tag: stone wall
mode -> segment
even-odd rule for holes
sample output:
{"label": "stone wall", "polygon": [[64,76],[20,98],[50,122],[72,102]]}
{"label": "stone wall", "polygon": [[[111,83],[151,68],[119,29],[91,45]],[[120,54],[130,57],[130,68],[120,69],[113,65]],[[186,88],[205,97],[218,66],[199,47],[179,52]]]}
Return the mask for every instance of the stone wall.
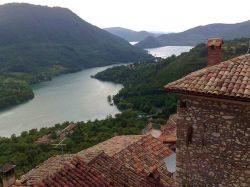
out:
{"label": "stone wall", "polygon": [[177,127],[177,168],[176,179],[179,187],[185,184],[188,186],[208,186],[229,187],[233,186],[248,187],[250,186],[250,103],[245,103],[223,100],[210,99],[206,98],[180,95],[179,99]]}

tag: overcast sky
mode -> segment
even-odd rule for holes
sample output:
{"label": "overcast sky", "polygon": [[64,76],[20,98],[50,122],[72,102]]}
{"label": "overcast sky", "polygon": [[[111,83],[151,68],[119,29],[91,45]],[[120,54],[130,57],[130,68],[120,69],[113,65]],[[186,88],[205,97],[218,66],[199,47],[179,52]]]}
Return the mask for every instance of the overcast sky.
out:
{"label": "overcast sky", "polygon": [[250,20],[250,0],[14,0],[0,0],[0,4],[15,2],[25,2],[35,4],[53,6],[67,7],[77,14],[83,19],[101,28],[118,26],[136,30],[161,31],[179,32],[200,25],[204,25],[212,23],[235,23]]}

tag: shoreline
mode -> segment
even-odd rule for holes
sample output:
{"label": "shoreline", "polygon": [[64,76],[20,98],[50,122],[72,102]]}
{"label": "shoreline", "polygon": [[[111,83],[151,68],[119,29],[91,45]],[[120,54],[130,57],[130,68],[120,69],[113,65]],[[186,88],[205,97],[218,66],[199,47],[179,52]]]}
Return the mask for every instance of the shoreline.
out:
{"label": "shoreline", "polygon": [[[35,98],[26,102],[21,105],[16,105],[0,111],[0,120],[2,124],[5,124],[5,128],[1,127],[2,131],[1,136],[9,137],[13,134],[19,134],[23,131],[28,131],[34,128],[39,129],[46,127],[50,127],[58,123],[62,123],[66,121],[71,121],[75,122],[82,121],[94,120],[96,119],[100,120],[105,119],[108,114],[114,115],[121,112],[116,105],[110,106],[107,100],[107,95],[114,95],[118,93],[123,87],[123,85],[99,80],[91,78],[91,76],[108,68],[114,66],[125,65],[123,64],[115,64],[107,66],[101,67],[95,71],[96,67],[92,68],[85,69],[78,72],[67,75],[68,74],[61,74],[67,77],[62,76],[58,76],[51,81],[46,81],[42,82],[32,85],[35,94]],[[70,82],[68,84],[78,85],[80,82],[74,82],[74,79],[78,79],[81,77],[88,82],[93,83],[91,90],[95,90],[95,85],[101,85],[99,95],[97,100],[101,102],[102,107],[96,108],[91,109],[89,112],[86,107],[83,111],[79,108],[85,107],[84,102],[86,102],[84,98],[90,96],[86,96],[84,91],[82,96],[78,97],[71,96],[71,94],[65,93],[68,102],[70,108],[74,107],[73,111],[80,111],[71,115],[71,112],[66,112],[68,109],[64,107],[60,108],[59,111],[64,111],[57,114],[55,116],[47,115],[47,113],[50,114],[49,111],[56,112],[56,111],[50,108],[48,112],[42,107],[48,107],[48,101],[44,100],[47,102],[45,104],[40,102],[42,96],[40,92],[38,96],[35,89],[40,89],[39,86],[44,87],[42,92],[47,92],[48,89],[54,96],[58,94],[57,85],[59,82],[67,80]],[[57,99],[59,98],[55,98],[56,101],[50,96],[48,100],[53,99],[51,105],[58,102],[58,105],[54,105],[52,108],[63,105]],[[12,117],[14,118],[10,120],[14,122],[8,133],[7,128],[9,121],[6,124],[6,120]],[[32,113],[28,115],[26,114],[30,107],[34,107],[35,111],[31,111]],[[77,99],[80,102],[72,105],[71,107],[71,97],[72,97],[72,102],[75,103]],[[78,113],[86,110],[87,113],[84,112],[80,118]],[[92,96],[90,102],[95,103],[94,96]],[[13,125],[17,127],[14,133],[13,129]],[[21,121],[15,118],[18,118],[19,115],[21,117]],[[22,118],[20,115],[24,113],[25,114]],[[18,114],[11,114],[12,111]],[[79,85],[80,87],[84,87],[84,85]],[[111,93],[116,90],[117,89],[116,93]],[[33,104],[37,98],[36,104]],[[26,116],[30,117],[25,120]],[[65,88],[63,84],[61,88]],[[53,93],[55,88],[56,90],[54,94]],[[81,71],[87,71],[85,72],[81,73]],[[94,82],[89,79],[95,80]],[[104,92],[100,91],[104,89]],[[34,114],[32,118],[33,112]],[[46,119],[45,121],[42,119]]]}

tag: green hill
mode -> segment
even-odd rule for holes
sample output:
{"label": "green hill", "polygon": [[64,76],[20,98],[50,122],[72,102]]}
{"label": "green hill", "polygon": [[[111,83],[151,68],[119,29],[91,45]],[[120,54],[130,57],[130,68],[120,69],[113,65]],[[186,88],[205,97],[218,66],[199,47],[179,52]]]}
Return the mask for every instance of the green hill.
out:
{"label": "green hill", "polygon": [[27,4],[7,4],[0,7],[0,64],[1,66],[0,71],[9,72],[22,72],[29,73],[45,71],[55,66],[61,66],[63,70],[73,71],[89,67],[100,66],[120,62],[126,62],[137,61],[149,57],[146,52],[130,45],[128,42],[84,21],[68,9],[60,8],[56,7],[52,8]]}
{"label": "green hill", "polygon": [[[77,71],[86,68],[99,66],[103,66],[115,63],[119,63],[134,62],[153,58],[147,52],[131,45],[126,41],[83,20],[68,9],[56,7],[52,8],[28,4],[23,4],[13,3],[13,4],[0,5],[0,85],[6,85],[1,87],[1,91],[8,93],[13,93],[11,98],[17,98],[12,101],[6,99],[0,95],[0,108],[4,107],[8,102],[11,105],[26,100],[23,94],[14,92],[9,92],[8,87],[4,81],[6,78],[10,78],[20,84],[17,90],[22,90],[26,88],[19,80],[23,80],[29,83],[34,83],[45,80],[49,80],[53,76],[58,74]],[[28,94],[32,99],[32,89],[27,89]]]}
{"label": "green hill", "polygon": [[250,37],[250,20],[244,22],[233,24],[210,24],[208,25],[195,27],[180,33],[174,33],[164,34],[157,37],[149,37],[135,45],[137,46],[145,49],[146,48],[150,48],[166,46],[184,46],[182,45],[190,46],[194,46],[198,44],[207,40],[208,38],[217,37],[223,38],[227,40],[244,37]]}
{"label": "green hill", "polygon": [[162,34],[155,33],[144,31],[134,31],[129,29],[118,27],[112,27],[108,28],[105,28],[103,29],[109,32],[126,40],[130,42],[141,41],[145,39],[150,36],[152,36],[156,37],[161,35]]}
{"label": "green hill", "polygon": [[[176,108],[176,97],[172,94],[166,94],[163,90],[163,86],[168,83],[176,80],[192,72],[207,66],[207,48],[205,44],[199,44],[189,52],[183,53],[178,56],[173,56],[156,63],[155,62],[136,64],[133,66],[121,66],[108,69],[95,75],[96,78],[101,80],[122,83],[125,87],[114,97],[114,101],[118,108],[122,110],[130,109],[140,111],[149,114],[157,114],[165,118],[170,114],[175,112]],[[223,48],[223,60],[229,59],[246,53],[248,44],[248,39],[236,39],[238,40],[225,41]]]}

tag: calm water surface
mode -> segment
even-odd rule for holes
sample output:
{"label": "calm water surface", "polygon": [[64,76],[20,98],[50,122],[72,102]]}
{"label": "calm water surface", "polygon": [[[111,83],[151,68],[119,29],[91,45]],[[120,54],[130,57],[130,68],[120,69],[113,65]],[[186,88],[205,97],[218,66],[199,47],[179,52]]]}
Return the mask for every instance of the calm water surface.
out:
{"label": "calm water surface", "polygon": [[99,81],[90,77],[90,76],[104,70],[108,67],[101,67],[97,68],[93,68],[84,70],[76,73],[63,75],[55,78],[52,81],[40,83],[33,86],[35,98],[26,103],[10,109],[0,112],[0,136],[9,136],[13,134],[18,134],[25,130],[29,130],[33,128],[37,128],[53,126],[54,124],[66,121],[81,121],[99,119],[103,119],[109,114],[113,115],[120,112],[115,106],[110,106],[107,100],[107,96],[116,94],[122,87],[122,85]]}
{"label": "calm water surface", "polygon": [[[19,134],[25,130],[29,130],[33,128],[37,128],[53,126],[54,124],[66,121],[82,121],[98,119],[103,119],[109,114],[113,115],[120,112],[115,106],[110,106],[107,100],[107,95],[115,95],[122,87],[122,85],[99,81],[90,77],[92,75],[104,70],[110,66],[102,67],[87,69],[76,73],[63,75],[56,77],[51,81],[37,84],[33,87],[35,98],[26,103],[0,112],[0,136],[4,136],[8,137],[14,134]],[[178,55],[183,52],[189,51],[192,47],[186,46],[166,46],[166,47],[147,49],[151,54],[160,57],[167,57],[173,54]]]}
{"label": "calm water surface", "polygon": [[162,47],[156,48],[145,49],[149,52],[148,53],[156,57],[166,58],[174,54],[176,55],[180,55],[181,53],[190,51],[193,47],[191,46],[166,46]]}

